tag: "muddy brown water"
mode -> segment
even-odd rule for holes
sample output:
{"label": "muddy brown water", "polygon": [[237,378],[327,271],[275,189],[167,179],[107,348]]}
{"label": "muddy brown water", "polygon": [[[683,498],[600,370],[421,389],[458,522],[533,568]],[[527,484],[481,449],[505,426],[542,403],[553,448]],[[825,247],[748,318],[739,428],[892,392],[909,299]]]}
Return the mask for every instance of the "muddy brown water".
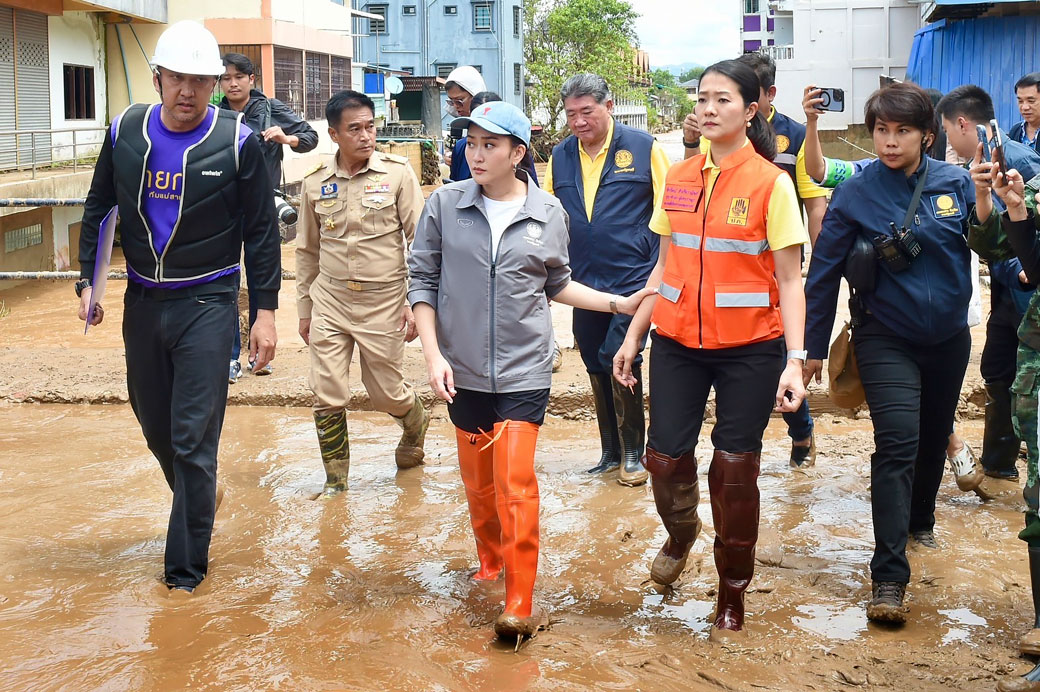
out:
{"label": "muddy brown water", "polygon": [[[503,584],[475,585],[468,578],[476,562],[450,426],[440,409],[428,439],[428,466],[397,474],[391,457],[397,429],[385,415],[351,415],[352,481],[349,491],[328,503],[309,499],[323,481],[310,414],[306,409],[233,407],[228,410],[219,464],[227,495],[217,517],[209,577],[190,601],[170,601],[159,581],[169,493],[127,406],[0,406],[0,690],[835,690],[840,689],[989,690],[999,678],[1029,669],[1014,649],[1018,636],[1032,623],[1024,547],[1014,536],[1021,522],[1016,490],[988,504],[960,493],[947,475],[939,496],[937,535],[943,546],[936,554],[912,553],[911,622],[900,630],[868,625],[864,613],[872,539],[868,487],[869,421],[825,420],[819,425],[819,465],[805,473],[788,470],[782,420],[770,424],[760,484],[763,500],[758,572],[746,599],[751,637],[745,648],[707,642],[717,578],[711,556],[711,512],[706,501],[700,509],[706,528],[676,589],[661,589],[648,582],[648,564],[664,537],[648,488],[631,489],[582,473],[594,456],[591,423],[551,419],[543,429],[537,457],[542,499],[542,557],[536,596],[551,612],[551,628],[517,649],[495,642],[491,628],[503,596]],[[977,423],[961,430],[977,440]]]}

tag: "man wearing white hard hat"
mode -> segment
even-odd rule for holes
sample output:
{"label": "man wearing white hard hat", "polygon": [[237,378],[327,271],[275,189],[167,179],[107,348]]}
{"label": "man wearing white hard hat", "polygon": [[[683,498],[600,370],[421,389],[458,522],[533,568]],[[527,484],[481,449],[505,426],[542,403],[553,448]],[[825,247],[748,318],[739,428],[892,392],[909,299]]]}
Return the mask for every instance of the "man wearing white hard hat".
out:
{"label": "man wearing white hard hat", "polygon": [[[487,90],[485,82],[480,72],[471,65],[463,65],[456,68],[449,73],[445,86],[447,97],[446,105],[448,113],[455,117],[468,117],[471,113],[473,96]],[[450,177],[454,182],[471,178],[471,174],[465,154],[466,138],[462,136],[456,143],[452,151],[450,163]]]}
{"label": "man wearing white hard hat", "polygon": [[250,334],[250,358],[261,368],[273,358],[276,341],[274,318],[280,281],[280,250],[269,177],[257,140],[238,114],[209,105],[218,76],[224,71],[216,39],[200,24],[184,20],[167,28],[159,38],[152,61],[153,83],[162,103],[132,105],[114,120],[98,159],[84,211],[80,246],[79,317],[99,325],[104,315],[100,305],[88,314],[99,227],[109,208],[119,206],[121,240],[129,279],[124,300],[123,331],[129,398],[150,450],[157,458],[173,494],[165,557],[165,580],[172,596],[189,596],[207,575],[209,547],[217,501],[217,452],[228,390],[227,367],[232,343],[232,323],[237,319],[236,284],[244,245],[246,271],[259,309]]}

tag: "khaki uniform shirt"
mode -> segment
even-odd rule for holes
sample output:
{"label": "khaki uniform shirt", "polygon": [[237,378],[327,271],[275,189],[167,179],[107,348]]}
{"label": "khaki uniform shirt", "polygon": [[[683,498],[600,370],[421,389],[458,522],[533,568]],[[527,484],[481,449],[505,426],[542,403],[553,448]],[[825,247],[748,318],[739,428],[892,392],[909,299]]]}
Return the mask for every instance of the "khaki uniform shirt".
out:
{"label": "khaki uniform shirt", "polygon": [[337,155],[327,157],[320,166],[305,177],[303,183],[296,242],[297,306],[300,319],[310,318],[312,309],[310,288],[319,273],[336,280],[387,282],[407,279],[406,257],[423,207],[423,197],[419,183],[406,158],[374,151],[365,168],[351,177],[339,166]]}

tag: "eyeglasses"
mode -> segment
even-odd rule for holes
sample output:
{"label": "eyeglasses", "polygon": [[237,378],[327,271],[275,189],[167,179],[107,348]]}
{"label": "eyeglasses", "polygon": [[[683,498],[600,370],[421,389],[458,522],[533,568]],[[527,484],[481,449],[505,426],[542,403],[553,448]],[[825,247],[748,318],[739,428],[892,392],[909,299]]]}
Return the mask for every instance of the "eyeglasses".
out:
{"label": "eyeglasses", "polygon": [[464,107],[466,104],[473,97],[465,97],[456,99],[449,98],[445,101],[446,105],[453,105],[457,107]]}

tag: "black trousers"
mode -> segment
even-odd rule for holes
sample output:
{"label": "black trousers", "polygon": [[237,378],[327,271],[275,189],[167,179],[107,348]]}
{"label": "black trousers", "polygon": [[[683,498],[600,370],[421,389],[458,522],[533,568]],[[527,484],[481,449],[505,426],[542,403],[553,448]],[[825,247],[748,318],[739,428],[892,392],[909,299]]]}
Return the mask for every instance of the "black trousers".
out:
{"label": "black trousers", "polygon": [[550,389],[542,389],[503,393],[490,393],[458,388],[453,403],[448,404],[449,418],[456,427],[469,433],[491,432],[495,424],[507,420],[533,423],[540,426],[543,424],[549,398]]}
{"label": "black trousers", "polygon": [[123,329],[129,398],[150,450],[158,460],[173,494],[165,554],[165,576],[168,586],[196,586],[206,575],[215,508],[217,454],[228,389],[227,367],[232,345],[232,332],[228,327],[237,312],[234,282],[219,280],[210,284],[174,290],[147,289],[131,282],[125,295]]}
{"label": "black trousers", "polygon": [[940,344],[922,345],[908,341],[873,318],[853,331],[854,349],[874,428],[875,451],[871,458],[871,499],[875,544],[870,573],[874,581],[909,582],[910,568],[904,551],[909,533],[934,528],[935,500],[944,469],[945,453],[970,352],[970,334],[967,328]]}
{"label": "black trousers", "polygon": [[991,312],[986,324],[986,340],[981,357],[980,372],[987,386],[1008,389],[1014,380],[1016,371],[1017,351],[1019,342],[1017,333],[1021,320],[1015,306],[1007,292],[1007,287],[992,286]]}
{"label": "black trousers", "polygon": [[[607,313],[574,308],[572,319],[572,328],[574,337],[587,372],[594,374],[612,374],[613,360],[625,338],[633,316]],[[642,351],[645,346],[645,337],[640,343],[640,350],[633,365],[633,369],[642,363]]]}
{"label": "black trousers", "polygon": [[732,453],[759,452],[762,447],[762,437],[775,403],[775,394],[785,362],[785,346],[782,338],[727,349],[693,349],[655,332],[651,334],[652,344],[649,372],[649,395],[650,417],[647,446],[668,456],[677,457],[695,449],[710,388],[715,387],[716,421],[711,436],[714,448]]}

